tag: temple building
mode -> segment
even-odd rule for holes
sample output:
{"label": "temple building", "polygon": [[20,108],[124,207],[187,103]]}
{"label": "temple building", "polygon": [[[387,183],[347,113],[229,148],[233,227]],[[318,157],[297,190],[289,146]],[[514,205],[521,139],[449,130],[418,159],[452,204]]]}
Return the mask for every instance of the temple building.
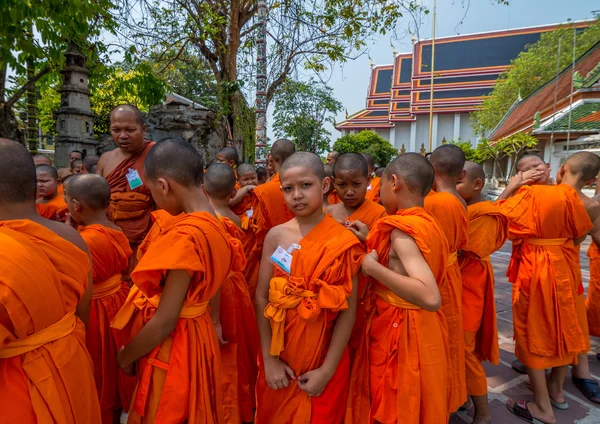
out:
{"label": "temple building", "polygon": [[[400,151],[423,152],[432,150],[446,141],[469,141],[475,146],[478,140],[470,125],[470,113],[476,110],[491,92],[500,75],[527,46],[538,41],[542,33],[558,29],[559,24],[527,28],[439,38],[435,39],[435,50],[433,94],[432,141],[431,149],[429,145],[432,41],[426,40],[415,42],[411,53],[397,54],[392,65],[372,66],[365,109],[348,116],[346,120],[335,126],[343,135],[367,129],[374,130]],[[590,22],[577,22],[572,24],[577,28],[586,28]]]}

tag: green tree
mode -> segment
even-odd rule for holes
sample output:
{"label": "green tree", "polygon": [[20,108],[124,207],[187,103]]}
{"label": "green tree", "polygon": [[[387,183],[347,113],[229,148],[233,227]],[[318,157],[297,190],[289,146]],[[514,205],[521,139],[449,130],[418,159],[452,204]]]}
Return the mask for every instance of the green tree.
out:
{"label": "green tree", "polygon": [[355,152],[358,153],[369,153],[374,159],[376,166],[385,166],[398,154],[395,148],[386,140],[373,131],[368,130],[364,130],[355,134],[348,134],[339,138],[333,145],[333,150],[343,153]]}
{"label": "green tree", "polygon": [[[486,139],[481,140],[475,150],[474,155],[476,159],[475,162],[482,163],[488,160],[493,160],[500,171],[502,178],[506,180],[513,175],[517,160],[522,153],[537,146],[538,142],[534,137],[524,133],[518,133],[493,143]],[[513,159],[511,167],[506,174],[499,162],[508,157],[512,157]]]}
{"label": "green tree", "polygon": [[329,149],[331,133],[325,128],[325,123],[334,123],[334,115],[342,109],[342,104],[333,97],[333,89],[312,79],[307,82],[288,80],[280,88],[275,96],[275,107],[273,128],[277,137],[288,137],[294,142],[299,150],[309,151],[319,155]]}
{"label": "green tree", "polygon": [[473,147],[470,141],[463,141],[459,138],[458,140],[453,140],[449,143],[455,145],[464,151],[466,160],[481,163],[480,160],[481,160],[477,152],[476,148]]}
{"label": "green tree", "polygon": [[[514,60],[511,66],[501,75],[490,96],[484,101],[480,110],[471,115],[471,125],[476,134],[483,136],[496,127],[519,96],[526,97],[556,76],[559,39],[561,44],[561,52],[559,69],[562,70],[571,64],[573,49],[573,25],[567,24],[556,30],[542,34],[538,42],[531,45]],[[591,26],[577,34],[577,41],[575,54],[577,58],[600,41],[600,20],[596,20]]]}

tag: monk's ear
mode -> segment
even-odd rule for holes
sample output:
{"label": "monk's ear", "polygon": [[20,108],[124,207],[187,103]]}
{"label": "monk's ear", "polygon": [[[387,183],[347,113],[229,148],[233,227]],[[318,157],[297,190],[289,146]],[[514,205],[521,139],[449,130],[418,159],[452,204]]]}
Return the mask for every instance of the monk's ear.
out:
{"label": "monk's ear", "polygon": [[475,191],[481,191],[483,188],[485,184],[485,183],[481,178],[477,178],[474,182],[474,187],[473,187]]}
{"label": "monk's ear", "polygon": [[143,124],[142,127],[142,131],[144,134],[147,130],[147,128],[146,124]]}
{"label": "monk's ear", "polygon": [[81,203],[78,199],[74,198],[72,198],[71,201],[74,207],[75,212],[76,211],[80,211],[81,209]]}
{"label": "monk's ear", "polygon": [[403,183],[398,177],[396,174],[391,174],[392,186],[392,190],[394,193],[400,189]]}
{"label": "monk's ear", "polygon": [[164,178],[158,178],[156,182],[156,183],[160,188],[164,196],[168,195],[170,191],[170,187],[168,181]]}

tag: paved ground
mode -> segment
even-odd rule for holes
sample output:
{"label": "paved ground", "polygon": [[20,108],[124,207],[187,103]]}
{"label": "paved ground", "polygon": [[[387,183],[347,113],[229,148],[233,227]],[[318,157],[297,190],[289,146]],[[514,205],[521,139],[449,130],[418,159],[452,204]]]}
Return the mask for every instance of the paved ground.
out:
{"label": "paved ground", "polygon": [[[496,282],[495,291],[497,310],[500,350],[500,366],[495,366],[488,364],[484,365],[488,378],[489,395],[493,418],[495,424],[516,424],[525,422],[511,415],[505,406],[505,402],[509,397],[519,399],[533,400],[533,396],[526,386],[529,378],[525,375],[521,375],[511,369],[511,361],[515,358],[514,351],[511,300],[511,285],[507,280],[505,273],[510,258],[511,246],[508,241],[502,248],[492,256],[492,262],[494,266]],[[586,424],[600,424],[600,405],[596,405],[588,401],[571,382],[569,372],[565,387],[565,394],[570,407],[568,411],[555,411],[558,424],[569,424],[573,423]],[[589,355],[590,366],[592,374],[596,379],[600,379],[600,362],[596,358],[595,352],[600,352],[600,338],[592,338],[591,344],[592,351]],[[589,239],[582,245],[581,258],[583,281],[587,292],[589,277],[589,262],[585,254],[589,245]],[[472,409],[464,413],[459,413],[451,418],[450,423],[455,424],[471,423]]]}

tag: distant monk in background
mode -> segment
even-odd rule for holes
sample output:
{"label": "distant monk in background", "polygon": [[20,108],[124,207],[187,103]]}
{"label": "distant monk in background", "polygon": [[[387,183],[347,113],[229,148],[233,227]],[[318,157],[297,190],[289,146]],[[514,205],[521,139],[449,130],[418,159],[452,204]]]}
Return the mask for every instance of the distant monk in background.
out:
{"label": "distant monk in background", "polygon": [[83,160],[84,157],[83,152],[82,152],[78,150],[72,150],[69,154],[68,159],[69,157],[69,166],[73,161],[78,160]]}
{"label": "distant monk in background", "polygon": [[50,158],[48,156],[41,154],[35,154],[37,155],[33,155],[33,158],[35,166],[45,165],[52,166],[52,162]]}
{"label": "distant monk in background", "polygon": [[151,213],[156,207],[150,191],[145,184],[145,177],[143,167],[144,161],[148,153],[155,143],[144,139],[146,127],[143,121],[143,114],[133,105],[119,105],[110,113],[111,127],[111,135],[118,148],[103,154],[98,162],[96,173],[106,178],[111,188],[111,196],[110,205],[107,211],[108,216],[114,223],[120,227],[129,240],[133,253],[130,258],[130,272],[135,265],[137,248],[151,227]]}

